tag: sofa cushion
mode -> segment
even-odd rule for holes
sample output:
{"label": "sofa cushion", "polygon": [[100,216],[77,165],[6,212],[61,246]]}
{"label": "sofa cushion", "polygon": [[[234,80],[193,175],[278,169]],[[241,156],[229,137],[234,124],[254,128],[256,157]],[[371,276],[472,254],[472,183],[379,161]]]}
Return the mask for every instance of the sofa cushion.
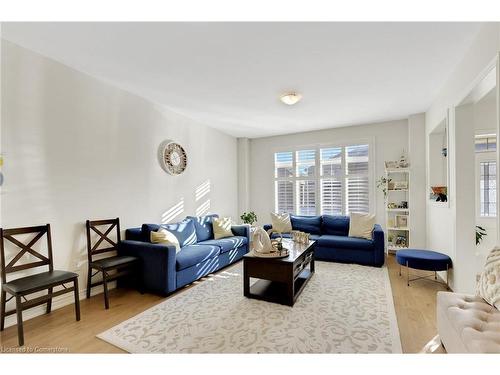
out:
{"label": "sofa cushion", "polygon": [[177,238],[173,233],[169,231],[164,228],[160,228],[158,232],[152,231],[150,233],[150,242],[153,243],[159,243],[168,246],[174,246],[177,254],[180,250],[180,246],[179,242]]}
{"label": "sofa cushion", "polygon": [[317,242],[318,246],[324,247],[339,248],[344,249],[367,250],[369,251],[373,250],[373,241],[365,239],[352,237],[331,235],[323,235],[319,237]]}
{"label": "sofa cushion", "polygon": [[232,223],[232,222],[231,218],[225,217],[223,218],[214,218],[213,223],[214,239],[220,239],[233,236],[233,233],[231,229]]}
{"label": "sofa cushion", "polygon": [[190,219],[185,219],[182,221],[177,223],[167,224],[157,225],[159,224],[143,224],[141,230],[144,242],[150,242],[150,231],[158,231],[160,228],[164,228],[171,232],[175,235],[178,240],[181,247],[193,244],[197,242],[195,227],[193,221]]}
{"label": "sofa cushion", "polygon": [[271,212],[272,229],[275,231],[282,233],[287,233],[291,232],[292,228],[290,217],[290,214],[286,213],[275,213]]}
{"label": "sofa cushion", "polygon": [[500,247],[494,247],[487,257],[485,265],[479,281],[477,285],[477,293],[488,303],[494,306],[498,309],[500,309]]}
{"label": "sofa cushion", "polygon": [[220,247],[211,245],[204,245],[197,244],[193,245],[184,246],[181,250],[176,256],[176,266],[177,270],[182,270],[200,263],[206,260],[214,257],[220,255]]}
{"label": "sofa cushion", "polygon": [[187,216],[187,218],[193,221],[195,227],[197,240],[198,242],[208,240],[214,238],[212,222],[214,218],[220,217],[216,214],[208,215],[199,217]]}
{"label": "sofa cushion", "polygon": [[437,322],[438,334],[448,353],[500,353],[500,311],[485,302],[481,297],[477,296],[455,293],[439,291],[437,294]]}
{"label": "sofa cushion", "polygon": [[359,213],[354,213],[354,212],[350,214],[350,218],[349,237],[355,237],[368,239],[372,239],[372,234],[375,223],[375,214]]}
{"label": "sofa cushion", "polygon": [[247,245],[248,241],[247,237],[239,236],[231,236],[233,237],[228,237],[216,240],[216,239],[199,242],[198,245],[207,245],[218,246],[223,254],[224,253],[242,246]]}
{"label": "sofa cushion", "polygon": [[299,216],[291,215],[291,221],[293,230],[297,230],[308,233],[313,234],[321,234],[321,223],[322,221],[321,216]]}
{"label": "sofa cushion", "polygon": [[330,215],[323,215],[322,220],[322,232],[323,234],[339,236],[348,236],[350,223],[350,220],[348,216],[334,215],[336,216]]}

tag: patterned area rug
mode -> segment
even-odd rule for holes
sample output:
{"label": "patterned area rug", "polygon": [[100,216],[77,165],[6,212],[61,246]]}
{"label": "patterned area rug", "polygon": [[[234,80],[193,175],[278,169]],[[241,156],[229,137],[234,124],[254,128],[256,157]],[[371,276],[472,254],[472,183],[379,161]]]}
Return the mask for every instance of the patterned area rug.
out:
{"label": "patterned area rug", "polygon": [[209,277],[138,315],[98,335],[102,339],[131,353],[401,353],[401,346],[387,269],[317,261],[315,274],[306,286],[293,308],[277,304],[245,298],[243,294],[242,262]]}

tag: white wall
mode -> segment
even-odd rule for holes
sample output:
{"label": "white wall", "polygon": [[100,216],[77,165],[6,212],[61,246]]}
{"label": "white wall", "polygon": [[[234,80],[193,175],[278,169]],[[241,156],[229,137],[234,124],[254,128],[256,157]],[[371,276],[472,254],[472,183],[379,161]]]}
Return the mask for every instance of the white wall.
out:
{"label": "white wall", "polygon": [[[474,82],[490,63],[495,59],[500,48],[500,29],[498,23],[489,23],[482,27],[467,53],[451,75],[447,82],[438,94],[426,114],[426,136],[446,117],[447,110],[457,105],[470,91]],[[454,263],[455,271],[466,265],[460,264],[456,256],[456,236],[457,232],[456,221],[456,205],[457,193],[456,177],[457,165],[453,153],[453,148],[459,152],[464,145],[455,143],[454,124],[450,123],[450,168],[449,205],[439,205],[427,200],[427,247],[450,255]],[[452,273],[451,286],[458,292],[473,292],[470,290],[457,288],[456,284]],[[474,196],[474,191],[469,191],[469,197]],[[427,156],[427,170],[429,170],[429,160]],[[429,178],[427,174],[427,186],[430,186]],[[470,282],[464,282],[463,285],[470,285]],[[429,147],[427,142],[427,152]],[[474,252],[473,248],[469,251]]]}
{"label": "white wall", "polygon": [[[81,293],[84,293],[87,270],[84,224],[86,219],[111,218],[120,217],[122,229],[138,226],[146,222],[175,221],[204,210],[237,217],[237,139],[205,126],[194,122],[146,100],[121,90],[8,42],[2,41],[2,152],[5,158],[1,218],[4,228],[51,223],[56,268],[79,272]],[[173,139],[184,146],[188,155],[188,168],[181,176],[170,176],[161,169],[157,161],[157,146],[165,139]],[[210,180],[210,191],[196,200],[196,188]],[[175,216],[165,214],[176,204],[182,207]]]}
{"label": "white wall", "polygon": [[[384,175],[384,160],[398,160],[404,150],[408,153],[408,120],[399,120],[389,122],[354,126],[265,138],[251,139],[250,144],[250,208],[255,211],[259,219],[259,224],[264,224],[270,222],[270,212],[274,211],[274,152],[283,151],[301,146],[340,144],[359,141],[373,141],[374,150],[375,168],[372,183],[375,194],[374,211],[378,223],[385,226],[385,213],[383,193],[375,188],[375,180]],[[411,155],[408,161],[412,162]]]}
{"label": "white wall", "polygon": [[[480,161],[496,161],[496,152],[488,152],[476,153],[475,157],[476,183],[476,224],[481,226],[486,229],[487,233],[482,242],[476,246],[476,253],[477,257],[476,268],[478,274],[482,269],[487,256],[490,251],[497,243],[497,220],[493,217],[480,217],[480,197],[479,180],[480,176],[479,165]],[[481,134],[496,134],[496,121],[497,117],[496,110],[496,91],[494,88],[490,93],[485,96],[473,106],[475,131],[476,135]]]}
{"label": "white wall", "polygon": [[425,163],[425,146],[426,142],[425,131],[425,115],[424,113],[409,116],[408,121],[408,132],[409,148],[408,153],[411,164],[410,175],[411,186],[410,189],[410,206],[411,212],[410,216],[411,224],[411,231],[410,246],[416,248],[424,248],[426,244],[426,205],[427,193],[425,177],[426,176]]}

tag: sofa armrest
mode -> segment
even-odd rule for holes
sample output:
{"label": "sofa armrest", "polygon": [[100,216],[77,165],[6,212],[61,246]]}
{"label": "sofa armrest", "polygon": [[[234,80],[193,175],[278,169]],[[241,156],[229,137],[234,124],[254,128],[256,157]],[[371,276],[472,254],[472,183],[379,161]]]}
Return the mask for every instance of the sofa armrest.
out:
{"label": "sofa armrest", "polygon": [[235,225],[231,226],[231,229],[234,235],[246,237],[247,239],[247,250],[251,249],[250,248],[251,234],[250,227],[251,229],[250,225],[246,224],[242,224],[244,225]]}
{"label": "sofa armrest", "polygon": [[141,228],[130,228],[125,230],[125,239],[128,240],[141,241],[142,239],[142,233]]}
{"label": "sofa armrest", "polygon": [[385,236],[384,232],[382,228],[379,224],[375,224],[374,228],[372,232],[372,237],[374,244],[374,261],[375,265],[380,266],[384,265],[385,259]]}
{"label": "sofa armrest", "polygon": [[163,294],[167,294],[173,292],[176,288],[176,250],[174,246],[167,246],[160,244],[129,240],[124,240],[119,243],[119,254],[124,255],[134,256],[140,259],[143,286],[148,290]]}

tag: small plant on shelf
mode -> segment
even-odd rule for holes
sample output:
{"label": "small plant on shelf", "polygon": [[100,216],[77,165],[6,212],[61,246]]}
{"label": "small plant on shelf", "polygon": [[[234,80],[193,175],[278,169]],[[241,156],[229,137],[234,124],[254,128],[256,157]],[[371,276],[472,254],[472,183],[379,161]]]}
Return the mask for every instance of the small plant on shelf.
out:
{"label": "small plant on shelf", "polygon": [[384,177],[386,176],[381,176],[376,182],[376,184],[377,188],[381,189],[384,194],[384,198],[387,198],[387,189],[389,182],[393,181],[392,180],[392,179]]}
{"label": "small plant on shelf", "polygon": [[476,225],[476,245],[479,245],[483,239],[483,237],[487,235],[486,229],[480,226]]}
{"label": "small plant on shelf", "polygon": [[253,225],[253,223],[257,222],[257,214],[256,216],[255,212],[252,211],[250,212],[244,212],[240,217],[243,222],[243,223]]}

